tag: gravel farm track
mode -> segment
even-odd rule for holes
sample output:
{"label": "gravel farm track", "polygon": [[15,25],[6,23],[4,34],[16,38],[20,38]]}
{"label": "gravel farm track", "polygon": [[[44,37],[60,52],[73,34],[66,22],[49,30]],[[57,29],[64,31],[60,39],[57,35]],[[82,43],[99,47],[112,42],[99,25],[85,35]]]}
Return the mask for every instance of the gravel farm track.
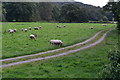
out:
{"label": "gravel farm track", "polygon": [[[68,54],[77,52],[88,48],[94,46],[98,44],[104,40],[108,33],[109,32],[113,30],[114,29],[111,29],[107,31],[96,41],[92,43],[85,46],[81,47],[77,49],[70,50],[62,53],[49,56],[42,57],[38,58],[30,59],[22,61],[14,62],[6,64],[1,65],[0,68],[2,68],[16,65],[30,62],[37,61],[41,60],[48,59],[56,57],[63,56]],[[38,55],[50,53],[55,52],[66,49],[81,45],[89,42],[96,38],[101,32],[105,31],[106,30],[102,30],[102,31],[97,32],[95,35],[87,40],[83,41],[84,42],[79,43],[69,46],[62,48],[57,49],[48,51],[35,54],[28,55],[22,56],[11,58],[4,59],[0,60],[0,62],[8,61],[12,61],[13,60],[25,58],[33,56],[37,56]]]}

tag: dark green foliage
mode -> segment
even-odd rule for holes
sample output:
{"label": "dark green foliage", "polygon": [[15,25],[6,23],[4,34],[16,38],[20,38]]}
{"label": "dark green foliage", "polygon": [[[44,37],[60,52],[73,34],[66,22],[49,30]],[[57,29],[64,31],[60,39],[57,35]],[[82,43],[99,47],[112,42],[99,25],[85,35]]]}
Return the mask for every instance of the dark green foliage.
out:
{"label": "dark green foliage", "polygon": [[57,65],[57,67],[62,67],[62,65]]}
{"label": "dark green foliage", "polygon": [[[118,45],[117,49],[114,50],[109,52],[109,53],[108,57],[110,61],[108,65],[105,66],[102,72],[101,78],[111,78],[113,80],[119,80],[120,76],[120,49],[119,51],[120,47],[119,43],[120,44],[119,38],[120,40],[120,36],[118,35],[117,34],[118,38],[118,42],[117,47]],[[118,29],[118,33],[119,35],[120,33],[120,2],[115,3],[111,2],[113,3],[108,3],[104,8],[104,9],[112,12],[114,16],[115,20],[119,21],[118,22],[117,29]]]}
{"label": "dark green foliage", "polygon": [[60,19],[59,20],[60,16],[60,8],[58,6],[54,6],[52,12],[52,17],[54,21],[59,21]]}
{"label": "dark green foliage", "polygon": [[115,51],[110,51],[109,54],[108,59],[109,57],[110,63],[108,65],[104,66],[103,73],[102,71],[102,76],[100,77],[105,78],[111,78],[113,80],[118,80],[120,77],[120,50],[113,50]]}
{"label": "dark green foliage", "polygon": [[50,21],[52,18],[52,8],[53,8],[51,4],[47,2],[41,2],[39,3],[35,3],[36,7],[35,6],[36,12],[36,16],[35,14],[36,18],[39,17],[42,19],[40,20],[39,19],[35,21],[41,21],[41,20],[44,21]]}
{"label": "dark green foliage", "polygon": [[103,7],[105,11],[106,10],[112,12],[113,15],[116,21],[117,19],[118,23],[118,26],[117,27],[120,33],[120,1],[118,2],[110,2],[106,5]]}
{"label": "dark green foliage", "polygon": [[66,2],[62,3],[63,2],[56,3],[58,2],[54,3],[48,2],[32,3],[21,3],[23,2],[19,3],[15,3],[17,2],[11,3],[6,3],[8,2],[4,3],[3,4],[3,10],[2,8],[3,12],[2,11],[3,15],[3,19],[1,20],[5,21],[9,21],[22,22],[31,22],[29,21],[37,22],[41,21],[40,22],[44,21],[48,22],[52,21],[57,22],[80,22],[97,21],[106,21],[111,20],[111,13],[106,13],[101,9],[103,8],[97,7],[96,7],[84,4],[77,2],[79,3],[74,2],[70,3],[64,3]]}
{"label": "dark green foliage", "polygon": [[51,16],[52,12],[51,14],[52,8],[52,7],[50,3],[3,3],[3,7],[6,11],[6,15],[5,13],[7,21],[13,21],[22,22],[20,21],[24,22],[28,21],[26,22],[33,21],[39,21],[43,20],[47,21],[51,20]]}
{"label": "dark green foliage", "polygon": [[21,21],[19,22],[24,21],[30,21],[30,17],[32,16],[32,9],[31,5],[33,5],[31,3],[27,4],[29,3],[18,3],[14,2],[16,3],[5,3],[4,6],[6,10],[6,17],[7,21]]}
{"label": "dark green foliage", "polygon": [[61,18],[62,22],[71,22],[69,23],[74,22],[87,22],[87,18],[85,14],[86,14],[85,11],[80,8],[78,8],[80,7],[74,4],[66,4],[62,6],[61,11]]}

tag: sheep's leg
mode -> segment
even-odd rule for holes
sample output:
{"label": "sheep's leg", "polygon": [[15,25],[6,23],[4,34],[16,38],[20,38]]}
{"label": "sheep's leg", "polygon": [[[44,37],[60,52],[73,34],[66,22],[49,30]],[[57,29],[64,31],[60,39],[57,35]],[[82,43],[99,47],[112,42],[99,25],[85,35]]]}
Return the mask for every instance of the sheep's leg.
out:
{"label": "sheep's leg", "polygon": [[55,43],[53,43],[53,46],[55,46]]}
{"label": "sheep's leg", "polygon": [[60,47],[60,43],[58,46]]}
{"label": "sheep's leg", "polygon": [[60,43],[56,43],[58,44],[56,45],[60,47]]}
{"label": "sheep's leg", "polygon": [[59,45],[62,46],[62,43]]}
{"label": "sheep's leg", "polygon": [[61,43],[59,44],[60,46],[61,48]]}
{"label": "sheep's leg", "polygon": [[60,42],[59,44],[59,48],[61,46]]}
{"label": "sheep's leg", "polygon": [[52,45],[51,41],[50,44],[51,45]]}

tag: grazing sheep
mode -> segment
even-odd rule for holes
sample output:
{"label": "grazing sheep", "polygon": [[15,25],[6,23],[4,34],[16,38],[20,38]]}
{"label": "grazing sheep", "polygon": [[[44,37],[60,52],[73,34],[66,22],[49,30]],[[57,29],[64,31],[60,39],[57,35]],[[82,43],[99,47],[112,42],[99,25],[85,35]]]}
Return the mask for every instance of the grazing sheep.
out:
{"label": "grazing sheep", "polygon": [[55,45],[62,46],[63,44],[64,43],[60,40],[50,40],[50,45]]}
{"label": "grazing sheep", "polygon": [[30,37],[30,39],[36,39],[37,35],[33,34],[31,34]]}
{"label": "grazing sheep", "polygon": [[26,32],[29,30],[25,29],[23,30]]}
{"label": "grazing sheep", "polygon": [[29,26],[29,30],[32,30],[31,26],[30,28]]}
{"label": "grazing sheep", "polygon": [[102,26],[107,26],[107,24],[102,24]]}
{"label": "grazing sheep", "polygon": [[65,26],[60,26],[58,25],[55,27],[60,28],[62,28],[63,27],[63,28],[67,26],[63,25]]}
{"label": "grazing sheep", "polygon": [[90,29],[94,29],[94,27],[90,27]]}
{"label": "grazing sheep", "polygon": [[34,30],[39,30],[39,27],[34,27]]}
{"label": "grazing sheep", "polygon": [[7,31],[10,33],[14,33],[14,30],[10,29]]}

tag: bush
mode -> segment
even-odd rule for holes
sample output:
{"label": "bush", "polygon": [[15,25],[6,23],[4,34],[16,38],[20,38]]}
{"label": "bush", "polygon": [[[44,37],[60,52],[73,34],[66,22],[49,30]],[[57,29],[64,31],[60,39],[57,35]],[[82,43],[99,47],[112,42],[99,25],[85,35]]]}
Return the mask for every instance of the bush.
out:
{"label": "bush", "polygon": [[108,57],[110,61],[108,65],[105,65],[102,72],[100,76],[100,78],[111,78],[113,80],[119,80],[120,76],[120,50],[117,49],[113,51],[110,51]]}

